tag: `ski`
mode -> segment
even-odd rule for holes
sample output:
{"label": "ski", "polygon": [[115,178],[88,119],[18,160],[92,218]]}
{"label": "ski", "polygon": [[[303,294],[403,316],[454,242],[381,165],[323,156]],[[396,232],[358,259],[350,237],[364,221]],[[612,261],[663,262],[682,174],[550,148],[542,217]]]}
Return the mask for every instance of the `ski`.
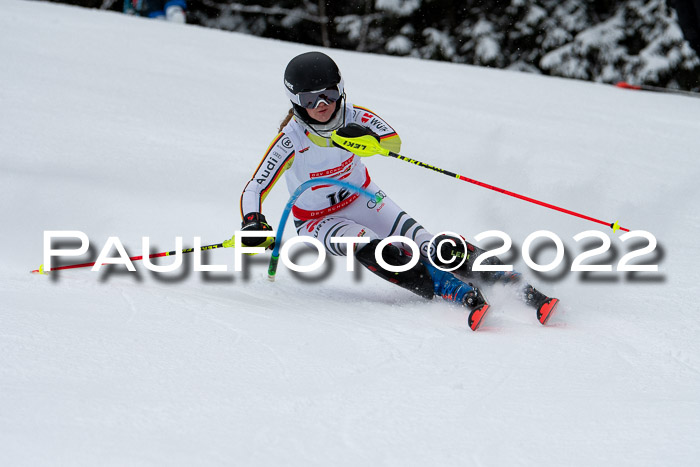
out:
{"label": "ski", "polygon": [[530,306],[537,310],[537,320],[544,326],[550,318],[559,303],[559,299],[555,298],[549,297],[540,292],[530,285],[525,286],[525,302]]}
{"label": "ski", "polygon": [[545,325],[555,310],[559,303],[559,299],[555,298],[547,298],[547,300],[538,307],[537,312],[537,318],[539,322],[543,325]]}
{"label": "ski", "polygon": [[484,303],[471,311],[469,315],[468,322],[469,326],[472,331],[476,331],[480,326],[482,322],[484,317],[490,308],[490,306],[488,303]]}

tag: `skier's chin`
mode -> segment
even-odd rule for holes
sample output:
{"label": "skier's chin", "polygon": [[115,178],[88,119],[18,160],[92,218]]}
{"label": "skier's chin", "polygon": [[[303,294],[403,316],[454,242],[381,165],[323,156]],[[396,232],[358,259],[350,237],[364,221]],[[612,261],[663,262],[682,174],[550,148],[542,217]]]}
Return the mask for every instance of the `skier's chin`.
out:
{"label": "skier's chin", "polygon": [[331,120],[335,112],[337,104],[335,102],[330,105],[324,105],[321,110],[317,109],[312,110],[306,109],[307,114],[312,121],[322,124],[327,123]]}

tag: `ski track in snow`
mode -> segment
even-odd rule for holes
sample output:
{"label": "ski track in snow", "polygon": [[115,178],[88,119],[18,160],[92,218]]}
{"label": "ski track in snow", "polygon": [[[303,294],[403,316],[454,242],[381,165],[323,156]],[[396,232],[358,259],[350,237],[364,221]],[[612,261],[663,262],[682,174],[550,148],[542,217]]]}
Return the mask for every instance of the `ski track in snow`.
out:
{"label": "ski track in snow", "polygon": [[[4,247],[0,256],[0,465],[390,465],[687,466],[700,456],[700,340],[697,189],[700,147],[700,99],[621,90],[610,86],[445,63],[332,51],[344,74],[349,100],[377,111],[401,133],[404,155],[519,193],[656,235],[659,272],[636,281],[617,273],[541,277],[528,270],[518,252],[528,234],[546,228],[563,238],[569,262],[582,251],[572,236],[598,226],[387,158],[366,161],[374,180],[429,231],[452,230],[470,238],[484,230],[504,230],[514,239],[513,265],[546,292],[563,300],[557,313],[545,328],[507,286],[485,290],[493,306],[478,333],[468,331],[466,310],[435,300],[430,304],[365,272],[347,272],[342,258],[311,278],[280,268],[276,283],[266,281],[267,255],[250,260],[248,272],[233,272],[231,250],[206,252],[209,264],[227,264],[232,271],[208,276],[191,271],[192,258],[185,259],[182,273],[158,276],[137,263],[138,272],[71,270],[50,277],[27,274],[42,262],[43,230],[80,230],[88,233],[95,256],[110,236],[118,236],[131,254],[140,254],[141,237],[150,236],[153,251],[171,250],[177,235],[189,246],[196,235],[206,244],[228,239],[239,225],[238,197],[287,109],[280,81],[285,64],[307,46],[48,3],[7,0],[0,3],[0,77],[0,232]],[[288,194],[281,181],[265,200],[265,215],[276,227]],[[600,257],[614,265],[629,248],[608,230],[616,253]],[[540,261],[548,262],[553,250],[543,250]]]}

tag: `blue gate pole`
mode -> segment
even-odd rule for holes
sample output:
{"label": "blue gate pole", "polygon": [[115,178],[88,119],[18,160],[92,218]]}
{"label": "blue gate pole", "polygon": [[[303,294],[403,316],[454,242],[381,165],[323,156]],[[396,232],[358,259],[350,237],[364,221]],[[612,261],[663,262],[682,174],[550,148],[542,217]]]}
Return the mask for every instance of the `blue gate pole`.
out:
{"label": "blue gate pole", "polygon": [[366,196],[372,199],[376,199],[377,204],[381,201],[382,197],[360,187],[339,180],[327,178],[320,178],[307,181],[300,185],[291,196],[285,207],[279,223],[275,242],[268,269],[268,279],[274,282],[279,259],[279,251],[285,226],[293,205],[303,192],[309,188],[316,185],[330,184],[339,186]]}

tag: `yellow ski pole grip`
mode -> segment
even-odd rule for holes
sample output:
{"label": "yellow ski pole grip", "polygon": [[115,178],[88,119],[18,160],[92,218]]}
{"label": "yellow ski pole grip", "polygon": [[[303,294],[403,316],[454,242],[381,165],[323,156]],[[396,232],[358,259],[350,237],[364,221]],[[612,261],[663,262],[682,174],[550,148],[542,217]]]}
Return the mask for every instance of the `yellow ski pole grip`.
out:
{"label": "yellow ski pole grip", "polygon": [[383,148],[377,140],[372,135],[365,135],[357,137],[345,137],[337,134],[337,131],[333,131],[331,135],[331,140],[336,146],[353,153],[361,157],[370,157],[379,154],[385,156],[389,156],[389,150]]}

